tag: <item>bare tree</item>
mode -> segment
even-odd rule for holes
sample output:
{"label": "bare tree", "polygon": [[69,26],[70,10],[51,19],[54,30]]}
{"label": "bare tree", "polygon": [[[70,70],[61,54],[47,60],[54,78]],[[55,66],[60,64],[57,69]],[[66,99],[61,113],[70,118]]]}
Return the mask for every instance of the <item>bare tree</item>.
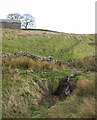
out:
{"label": "bare tree", "polygon": [[9,14],[7,15],[7,19],[14,20],[21,20],[21,14],[17,13],[13,13],[15,14]]}
{"label": "bare tree", "polygon": [[26,14],[22,15],[22,17],[21,22],[22,20],[21,24],[22,22],[22,28],[23,26],[26,30],[28,27],[35,27],[35,18],[31,15],[29,14]]}
{"label": "bare tree", "polygon": [[35,27],[35,19],[32,15],[28,14],[24,14],[22,15],[18,13],[13,13],[15,14],[9,14],[7,15],[7,19],[14,20],[20,20],[21,22],[21,27],[27,29],[29,26],[29,28],[34,27]]}

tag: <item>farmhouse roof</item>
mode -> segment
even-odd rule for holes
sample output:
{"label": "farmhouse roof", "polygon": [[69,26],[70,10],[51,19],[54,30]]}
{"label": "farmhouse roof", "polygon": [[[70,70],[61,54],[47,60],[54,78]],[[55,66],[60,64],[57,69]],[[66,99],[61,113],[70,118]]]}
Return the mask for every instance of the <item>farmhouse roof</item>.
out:
{"label": "farmhouse roof", "polygon": [[19,22],[20,24],[20,20],[14,20],[4,19],[0,19],[0,22]]}

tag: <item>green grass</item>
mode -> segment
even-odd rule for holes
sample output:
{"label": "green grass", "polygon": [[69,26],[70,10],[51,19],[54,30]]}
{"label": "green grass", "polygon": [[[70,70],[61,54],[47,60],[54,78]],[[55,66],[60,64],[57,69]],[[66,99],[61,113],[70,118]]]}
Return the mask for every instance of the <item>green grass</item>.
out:
{"label": "green grass", "polygon": [[[78,82],[77,85],[78,85],[74,92],[71,96],[67,97],[67,99],[61,102],[57,102],[55,105],[48,109],[44,106],[43,105],[40,109],[40,114],[39,112],[37,116],[34,116],[34,118],[95,118],[95,76],[94,74],[90,74],[89,76],[88,74],[89,79],[85,80],[85,78],[82,74],[79,78],[80,85]],[[84,83],[86,84],[82,85],[82,81],[86,82]]]}
{"label": "green grass", "polygon": [[[15,68],[14,69],[12,65],[8,66],[8,63],[6,67],[6,65],[4,61],[3,68],[3,72],[2,70],[3,76],[2,75],[3,81],[3,85],[2,83],[3,89],[3,116],[6,117],[26,117],[30,117],[32,113],[33,114],[32,117],[33,117],[35,111],[39,110],[39,107],[37,101],[40,95],[47,90],[51,91],[50,92],[50,93],[54,93],[57,89],[58,86],[61,79],[62,77],[63,79],[66,75],[71,73],[69,69],[68,69],[64,71],[61,67],[58,70],[56,67],[52,69],[47,68],[45,69],[39,69],[39,67],[37,67],[33,69],[33,68],[34,67],[25,69],[25,65],[24,68],[20,68],[19,66]],[[28,57],[27,59],[29,60]],[[25,57],[24,59],[26,59]],[[44,73],[45,71],[45,75]],[[19,105],[19,109],[18,107]],[[21,106],[21,110],[20,108]],[[26,108],[26,112],[25,110]],[[32,63],[33,65],[33,62]],[[20,65],[21,67],[21,64]]]}
{"label": "green grass", "polygon": [[[94,36],[92,35],[73,35],[75,34],[69,35],[70,34],[53,33],[45,32],[45,35],[43,31],[25,31],[21,30],[21,31],[10,30],[6,32],[6,29],[3,33],[3,35],[2,40],[3,38],[2,47],[3,53],[7,53],[5,52],[11,53],[15,53],[21,51],[28,52],[28,53],[37,55],[46,56],[46,57],[50,55],[53,56],[54,56],[55,59],[66,60],[74,58],[77,59],[89,56],[93,56],[95,53],[94,46],[88,44],[94,41]],[[90,40],[92,39],[93,41]]]}
{"label": "green grass", "polygon": [[[26,52],[44,57],[52,56],[59,61],[52,63],[32,60],[28,58],[21,56],[17,58],[13,56],[10,58],[5,58],[2,63],[2,84],[3,92],[2,96],[3,104],[2,106],[3,110],[3,118],[31,118],[29,117],[38,118],[95,118],[95,109],[94,111],[95,104],[95,100],[94,96],[95,92],[94,79],[95,78],[94,71],[95,64],[94,62],[95,50],[95,46],[88,44],[94,42],[94,35],[84,35],[70,34],[51,32],[47,31],[31,30],[3,30],[2,41],[2,53],[16,53],[21,51]],[[52,95],[57,89],[60,83],[62,83],[62,79],[66,78],[70,74],[79,72],[73,69],[74,65],[79,71],[83,70],[86,72],[82,74],[70,79],[70,83],[76,81],[76,88],[71,95],[64,99],[60,99],[56,98]],[[45,92],[45,95],[47,90],[51,94],[44,100],[42,105],[38,105],[38,101]],[[68,60],[71,65],[71,69],[65,64]],[[90,69],[90,74],[85,73]]]}

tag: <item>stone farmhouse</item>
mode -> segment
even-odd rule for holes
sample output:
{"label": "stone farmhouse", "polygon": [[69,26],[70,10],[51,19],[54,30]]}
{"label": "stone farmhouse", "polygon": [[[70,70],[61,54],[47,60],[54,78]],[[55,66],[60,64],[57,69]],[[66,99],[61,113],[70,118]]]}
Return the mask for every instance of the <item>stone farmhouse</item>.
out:
{"label": "stone farmhouse", "polygon": [[21,29],[21,22],[18,20],[12,20],[4,19],[0,19],[0,26],[3,30],[3,28],[10,29]]}

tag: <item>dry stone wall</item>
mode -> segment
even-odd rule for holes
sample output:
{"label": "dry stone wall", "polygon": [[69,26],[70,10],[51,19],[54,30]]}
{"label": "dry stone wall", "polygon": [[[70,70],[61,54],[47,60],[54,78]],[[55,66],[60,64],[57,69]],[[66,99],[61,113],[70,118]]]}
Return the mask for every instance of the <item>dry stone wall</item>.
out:
{"label": "dry stone wall", "polygon": [[[15,56],[17,57],[21,55],[22,56],[24,56],[31,59],[43,61],[53,62],[53,57],[51,56],[46,57],[48,58],[44,57],[41,57],[37,55],[26,53],[28,52],[17,52],[19,53],[14,53]],[[4,58],[12,56],[13,54],[5,53],[4,55],[3,53],[1,57],[0,55],[0,58]]]}

